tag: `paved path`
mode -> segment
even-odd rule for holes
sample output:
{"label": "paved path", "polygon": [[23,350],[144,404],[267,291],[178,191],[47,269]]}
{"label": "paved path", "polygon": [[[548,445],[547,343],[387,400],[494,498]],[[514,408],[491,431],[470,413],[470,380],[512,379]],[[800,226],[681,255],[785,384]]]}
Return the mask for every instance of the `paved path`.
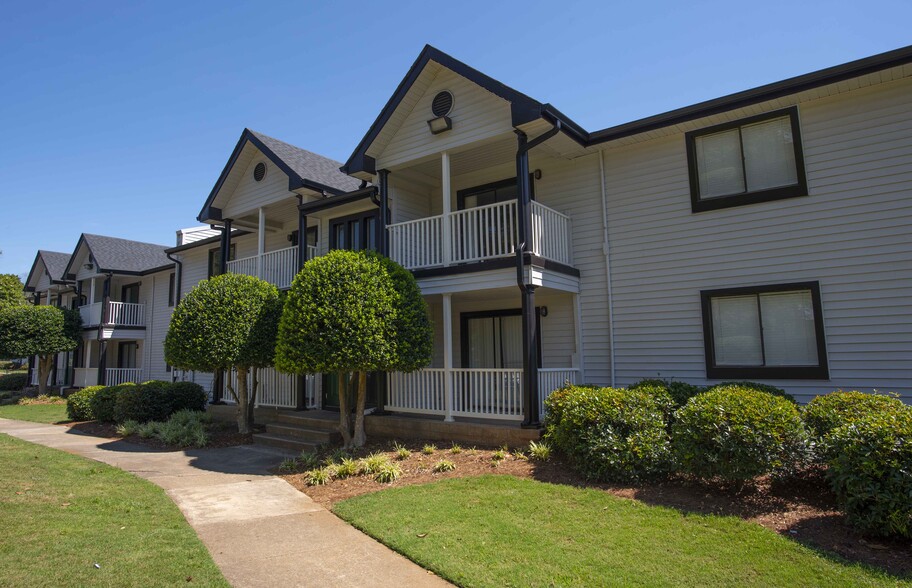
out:
{"label": "paved path", "polygon": [[29,441],[109,464],[144,478],[165,489],[205,544],[228,581],[235,587],[344,586],[449,586],[445,582],[348,525],[279,478],[267,473],[284,456],[268,449],[248,446],[178,452],[158,452],[139,445],[85,435],[66,427],[0,419],[0,432]]}

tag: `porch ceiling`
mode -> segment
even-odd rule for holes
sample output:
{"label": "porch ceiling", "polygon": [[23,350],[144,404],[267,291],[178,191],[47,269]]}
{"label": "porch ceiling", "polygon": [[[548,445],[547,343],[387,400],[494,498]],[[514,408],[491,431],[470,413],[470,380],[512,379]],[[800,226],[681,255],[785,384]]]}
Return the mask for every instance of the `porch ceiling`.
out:
{"label": "porch ceiling", "polygon": [[[517,140],[511,133],[480,145],[473,145],[472,148],[450,153],[450,160],[451,174],[455,176],[470,173],[494,166],[515,162]],[[441,158],[439,153],[401,170],[394,170],[394,173],[406,175],[412,173],[430,178],[439,182],[441,178]]]}

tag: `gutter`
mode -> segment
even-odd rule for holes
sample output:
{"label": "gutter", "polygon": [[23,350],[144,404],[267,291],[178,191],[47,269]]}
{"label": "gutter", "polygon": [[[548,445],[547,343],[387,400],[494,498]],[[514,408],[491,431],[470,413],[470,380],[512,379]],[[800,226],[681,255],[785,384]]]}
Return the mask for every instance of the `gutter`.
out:
{"label": "gutter", "polygon": [[166,253],[166,257],[175,263],[176,268],[174,301],[176,306],[179,302],[181,298],[181,290],[183,265],[181,260],[172,256],[172,253]]}

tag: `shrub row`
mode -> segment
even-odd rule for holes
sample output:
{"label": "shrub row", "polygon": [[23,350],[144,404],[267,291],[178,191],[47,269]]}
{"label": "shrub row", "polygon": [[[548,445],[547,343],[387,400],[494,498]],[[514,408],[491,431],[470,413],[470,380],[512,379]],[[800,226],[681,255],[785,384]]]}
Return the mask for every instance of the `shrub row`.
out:
{"label": "shrub row", "polygon": [[202,386],[191,382],[178,382],[172,383],[154,380],[140,384],[124,384],[116,386],[93,386],[82,389],[69,396],[67,400],[67,411],[70,419],[79,421],[92,420],[122,423],[129,420],[144,423],[150,421],[165,421],[173,414],[181,410],[204,411],[206,406],[207,396]]}
{"label": "shrub row", "polygon": [[0,375],[0,391],[19,391],[25,388],[28,383],[28,377],[27,373],[9,373],[11,374]]}
{"label": "shrub row", "polygon": [[912,409],[891,396],[840,391],[818,397],[802,409],[781,389],[745,382],[732,382],[705,389],[681,383],[670,383],[660,380],[644,380],[626,390],[588,386],[568,386],[552,393],[547,400],[546,438],[567,455],[572,465],[589,479],[613,482],[641,481],[675,471],[708,480],[743,483],[761,475],[789,475],[815,459],[828,465],[827,476],[850,522],[869,534],[912,536]]}

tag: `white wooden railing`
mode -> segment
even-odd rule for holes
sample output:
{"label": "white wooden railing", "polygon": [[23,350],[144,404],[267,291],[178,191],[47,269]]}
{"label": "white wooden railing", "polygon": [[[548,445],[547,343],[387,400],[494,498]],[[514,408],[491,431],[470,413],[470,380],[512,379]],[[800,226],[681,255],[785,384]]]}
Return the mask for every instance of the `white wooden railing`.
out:
{"label": "white wooden railing", "polygon": [[[230,261],[227,264],[227,272],[258,277],[275,285],[280,289],[289,288],[298,270],[297,247],[287,248]],[[317,256],[317,247],[308,246],[308,258]]]}
{"label": "white wooden railing", "polygon": [[78,387],[84,387],[97,385],[98,381],[98,368],[75,368],[74,373],[74,379],[73,386]]}
{"label": "white wooden railing", "polygon": [[[385,408],[394,412],[511,420],[521,420],[523,416],[522,369],[452,369],[449,374],[452,397],[449,403],[451,409],[447,411],[447,371],[442,368],[429,368],[410,373],[390,373],[388,377],[388,400]],[[567,382],[577,383],[579,370],[572,368],[547,368],[539,370],[539,415],[544,416],[544,399]]]}
{"label": "white wooden railing", "polygon": [[105,373],[105,378],[104,382],[106,386],[114,386],[127,383],[140,383],[142,379],[142,368],[106,368]]}
{"label": "white wooden railing", "polygon": [[571,245],[571,220],[569,216],[549,208],[537,202],[532,201],[531,205],[532,219],[532,250],[534,254],[544,258],[568,265],[572,264]]}
{"label": "white wooden railing", "polygon": [[121,326],[144,326],[144,304],[138,303],[129,303],[110,301],[109,300],[106,319],[106,324]]}
{"label": "white wooden railing", "polygon": [[[388,225],[390,257],[408,269],[416,269],[479,261],[515,255],[518,237],[517,200],[504,202],[467,209],[451,213]],[[538,256],[569,265],[572,261],[570,217],[536,202],[532,202],[532,242],[530,250]]]}
{"label": "white wooden railing", "polygon": [[[258,372],[258,386],[256,406],[284,408],[296,408],[299,389],[299,379],[298,375],[283,374],[272,368],[260,368]],[[320,377],[316,375],[306,375],[305,380],[305,407],[310,408],[318,408],[320,396]],[[233,369],[228,376],[231,385],[237,392],[237,372]],[[233,404],[234,400],[227,388],[223,396],[223,400]],[[248,373],[248,391],[252,386],[252,375]]]}
{"label": "white wooden railing", "polygon": [[83,326],[97,326],[101,320],[101,312],[103,304],[102,302],[98,302],[80,306],[78,309],[82,320]]}

